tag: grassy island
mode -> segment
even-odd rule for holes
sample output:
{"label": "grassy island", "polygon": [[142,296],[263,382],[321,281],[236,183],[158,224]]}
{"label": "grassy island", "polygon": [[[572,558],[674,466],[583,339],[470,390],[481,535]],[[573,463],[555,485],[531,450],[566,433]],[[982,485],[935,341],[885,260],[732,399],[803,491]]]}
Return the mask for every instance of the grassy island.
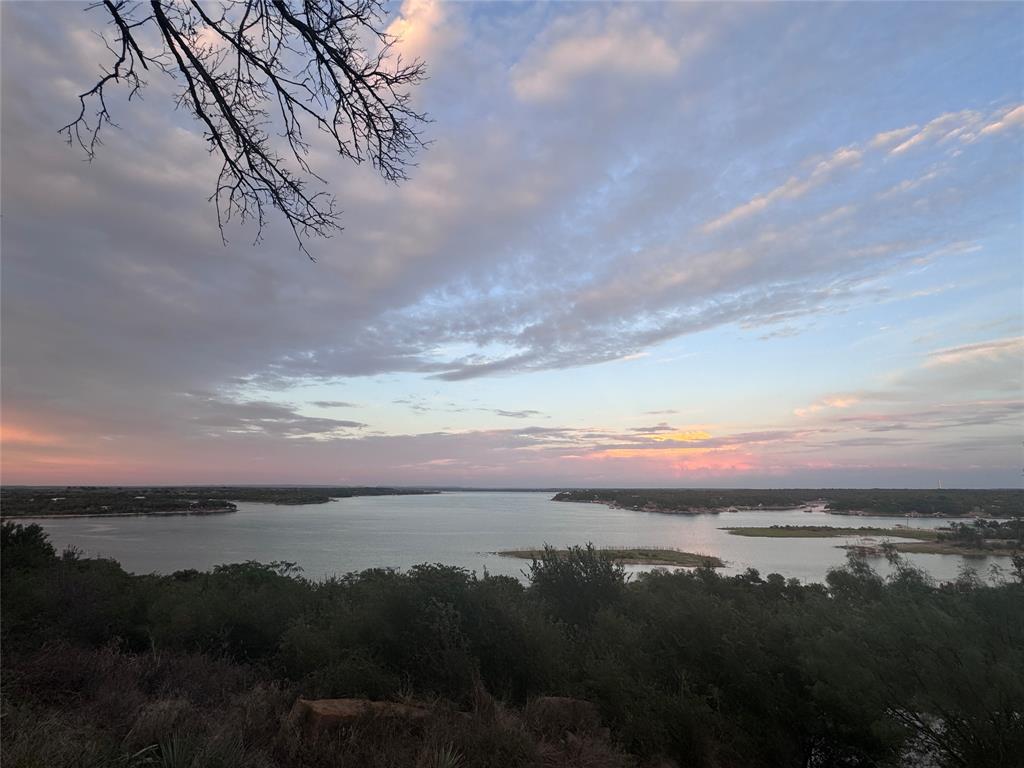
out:
{"label": "grassy island", "polygon": [[968,557],[1001,556],[1011,556],[1024,552],[1024,548],[1014,541],[987,541],[975,544],[970,544],[947,539],[943,540],[912,542],[892,542],[888,544],[900,553],[939,554],[956,555]]}
{"label": "grassy island", "polygon": [[859,536],[908,538],[932,541],[937,539],[939,531],[932,529],[891,528],[871,527],[849,528],[826,526],[771,526],[769,527],[738,527],[722,528],[733,535],[753,537],[778,538],[825,538]]}
{"label": "grassy island", "polygon": [[[917,541],[885,541],[877,548],[880,555],[886,547],[898,553],[943,554],[966,556],[1011,556],[1024,551],[1020,536],[1024,526],[1020,520],[1002,522],[978,520],[975,524],[953,523],[948,528],[930,529],[897,527],[891,528],[871,527],[849,528],[826,526],[784,526],[723,528],[733,535],[770,538],[846,538],[854,536],[905,539],[913,539]],[[842,545],[849,549],[863,549],[863,545]]]}
{"label": "grassy island", "polygon": [[[694,553],[668,548],[598,548],[596,552],[617,564],[626,565],[659,565],[663,566],[719,568],[724,566],[723,561],[715,556]],[[546,549],[501,550],[495,553],[502,556],[540,561],[546,554]],[[571,550],[563,549],[548,550],[558,557],[568,557]]]}

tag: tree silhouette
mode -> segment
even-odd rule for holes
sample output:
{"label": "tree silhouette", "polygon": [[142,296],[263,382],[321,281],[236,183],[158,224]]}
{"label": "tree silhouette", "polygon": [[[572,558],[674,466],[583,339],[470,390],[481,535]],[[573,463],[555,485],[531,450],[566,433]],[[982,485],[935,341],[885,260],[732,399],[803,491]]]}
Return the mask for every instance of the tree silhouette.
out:
{"label": "tree silhouette", "polygon": [[179,85],[175,102],[199,120],[210,151],[222,164],[211,198],[223,238],[225,224],[234,217],[257,222],[256,242],[261,238],[268,208],[275,208],[284,216],[304,253],[307,237],[325,237],[341,229],[335,199],[327,191],[311,189],[310,182],[327,183],[310,165],[307,129],[312,125],[328,137],[334,151],[358,164],[368,160],[386,181],[397,182],[405,179],[415,151],[424,146],[420,131],[427,117],[411,107],[410,89],[425,78],[422,61],[405,62],[394,48],[396,39],[384,30],[381,0],[217,0],[211,3],[194,0],[102,0],[86,10],[106,10],[113,33],[103,37],[112,59],[94,85],[79,96],[80,112],[62,131],[69,143],[78,145],[91,160],[95,155],[104,125],[115,125],[107,106],[106,89],[119,85],[129,88],[129,100],[138,95],[151,73],[172,77]]}

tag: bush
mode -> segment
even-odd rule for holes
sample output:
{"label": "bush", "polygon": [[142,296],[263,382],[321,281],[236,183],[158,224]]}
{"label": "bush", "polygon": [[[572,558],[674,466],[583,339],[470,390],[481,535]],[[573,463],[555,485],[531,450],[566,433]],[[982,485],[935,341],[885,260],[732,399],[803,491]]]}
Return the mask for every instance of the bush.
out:
{"label": "bush", "polygon": [[152,643],[158,648],[225,654],[239,661],[269,660],[276,652],[282,637],[292,623],[301,615],[311,596],[308,584],[289,575],[292,567],[288,564],[246,562],[239,564],[216,567],[212,572],[186,578],[180,574],[160,580],[146,618]]}
{"label": "bush", "polygon": [[[317,583],[300,578],[288,564],[246,563],[166,576],[129,576],[114,561],[55,555],[41,530],[4,526],[2,757],[5,765],[140,766],[144,765],[237,766],[626,766],[634,762],[669,759],[686,766],[878,766],[913,760],[935,766],[1008,766],[1024,749],[1024,583],[988,585],[969,579],[938,587],[903,562],[884,580],[862,560],[853,559],[821,586],[750,572],[727,578],[708,570],[646,573],[628,584],[621,569],[589,546],[573,548],[565,558],[548,549],[532,566],[530,585],[435,564],[400,572],[378,569]],[[317,739],[281,726],[299,694],[308,697],[410,698],[431,703],[433,715],[419,724],[367,721]],[[601,717],[574,724],[526,705],[538,695],[589,700]]]}
{"label": "bush", "polygon": [[43,567],[53,562],[56,554],[42,527],[37,524],[23,525],[5,521],[0,527],[0,567],[5,576],[12,571]]}
{"label": "bush", "polygon": [[555,617],[573,626],[585,626],[600,607],[616,602],[621,596],[625,582],[624,568],[612,560],[609,554],[596,549],[591,542],[584,547],[572,546],[562,553],[546,544],[540,558],[532,561],[529,574],[532,591],[544,602]]}

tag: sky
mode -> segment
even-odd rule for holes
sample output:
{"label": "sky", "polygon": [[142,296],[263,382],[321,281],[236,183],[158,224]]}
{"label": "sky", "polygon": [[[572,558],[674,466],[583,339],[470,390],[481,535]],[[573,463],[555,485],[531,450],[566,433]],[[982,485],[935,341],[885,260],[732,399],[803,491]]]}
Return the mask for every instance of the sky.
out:
{"label": "sky", "polygon": [[3,484],[370,484],[490,486],[1019,487],[1024,457],[1024,3],[691,4],[405,2],[387,7],[401,54],[425,60],[430,78],[414,92],[431,143],[405,183],[395,186],[313,144],[313,157],[342,210],[343,233],[308,245],[315,262],[300,253],[283,222],[273,216],[260,244],[250,227],[229,227],[224,245],[209,198],[218,168],[189,114],[173,108],[174,84],[151,76],[142,100],[111,99],[115,122],[92,164],[58,135],[105,59],[103,13],[77,3],[1,2],[2,72],[0,331]]}

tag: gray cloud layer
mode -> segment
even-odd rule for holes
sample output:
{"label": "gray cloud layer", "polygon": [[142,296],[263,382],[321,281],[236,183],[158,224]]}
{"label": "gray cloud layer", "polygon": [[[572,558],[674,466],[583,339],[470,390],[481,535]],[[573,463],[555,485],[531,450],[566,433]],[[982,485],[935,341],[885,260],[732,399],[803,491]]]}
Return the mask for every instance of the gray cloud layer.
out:
{"label": "gray cloud layer", "polygon": [[[411,182],[395,190],[364,169],[338,165],[329,174],[345,212],[346,232],[316,249],[317,264],[306,263],[279,227],[254,249],[239,230],[223,248],[206,197],[214,170],[187,116],[172,111],[158,85],[138,104],[111,104],[123,130],[111,132],[93,165],[62,145],[56,134],[101,57],[88,17],[75,5],[3,3],[3,393],[6,408],[54,428],[120,434],[346,435],[367,425],[356,421],[306,417],[246,393],[299,381],[406,371],[448,380],[590,364],[630,355],[672,338],[728,324],[776,335],[802,318],[888,297],[878,279],[976,238],[1019,206],[1019,147],[1002,132],[980,134],[1008,114],[1007,104],[979,104],[959,121],[979,135],[953,144],[962,154],[918,153],[938,141],[930,133],[898,155],[864,128],[826,143],[816,135],[750,185],[760,159],[784,151],[808,115],[841,126],[853,103],[876,100],[882,131],[907,127],[884,122],[907,96],[889,78],[925,50],[956,43],[942,8],[906,20],[900,35],[849,39],[837,56],[832,35],[802,34],[799,58],[779,55],[777,40],[843,23],[829,7],[807,7],[797,21],[780,8],[723,6],[567,7],[495,11],[466,33],[468,8],[452,3],[425,46],[433,77],[418,98],[436,116],[434,143]],[[924,179],[935,161],[956,185],[937,188]],[[501,417],[526,418],[544,414],[512,408],[491,410]],[[866,29],[888,12],[864,7]],[[340,401],[317,401],[319,408],[348,407]],[[907,184],[893,192],[894,167]],[[990,11],[1020,17],[1015,8]]]}

